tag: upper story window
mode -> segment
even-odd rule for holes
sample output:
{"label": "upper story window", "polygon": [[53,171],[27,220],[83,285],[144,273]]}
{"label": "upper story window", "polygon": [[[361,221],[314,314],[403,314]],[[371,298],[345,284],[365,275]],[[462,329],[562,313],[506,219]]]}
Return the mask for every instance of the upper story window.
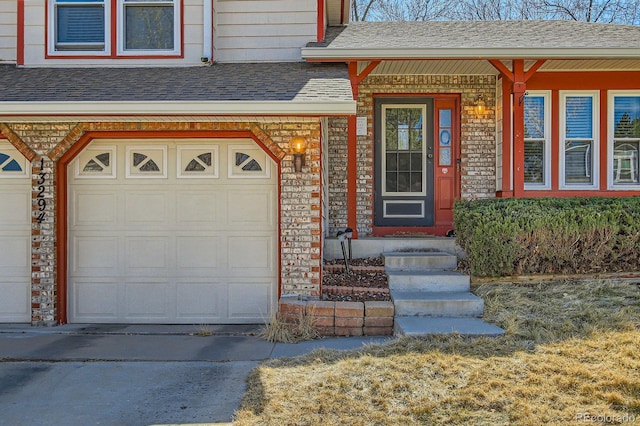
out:
{"label": "upper story window", "polygon": [[597,189],[599,181],[599,143],[598,136],[599,98],[597,92],[561,92],[560,99],[560,146],[560,185],[561,189]]}
{"label": "upper story window", "polygon": [[609,124],[610,132],[608,149],[610,185],[610,189],[638,189],[640,185],[640,93],[618,93],[612,92],[609,98]]}
{"label": "upper story window", "polygon": [[49,0],[49,53],[53,55],[104,55],[108,56],[155,55],[179,55],[180,37],[180,13],[179,0]]}
{"label": "upper story window", "polygon": [[524,149],[524,175],[525,189],[550,189],[551,171],[550,105],[549,92],[536,92],[530,91],[525,98],[524,109],[524,122],[525,126]]}

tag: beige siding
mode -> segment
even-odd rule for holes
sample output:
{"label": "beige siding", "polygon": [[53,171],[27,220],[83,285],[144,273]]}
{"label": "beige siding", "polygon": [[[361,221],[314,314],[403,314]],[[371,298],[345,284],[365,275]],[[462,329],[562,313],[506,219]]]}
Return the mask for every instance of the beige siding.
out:
{"label": "beige siding", "polygon": [[15,63],[16,59],[17,33],[17,2],[14,0],[0,0],[0,63]]}
{"label": "beige siding", "polygon": [[214,59],[219,62],[280,61],[301,61],[300,48],[309,42],[316,40],[317,0],[217,0],[215,8],[215,22]]}
{"label": "beige siding", "polygon": [[[184,37],[182,41],[184,58],[173,59],[129,59],[125,58],[111,59],[105,59],[100,57],[83,59],[59,59],[53,58],[45,59],[46,53],[45,37],[46,25],[45,6],[46,0],[26,0],[25,5],[25,65],[38,66],[42,65],[63,66],[88,65],[115,66],[144,65],[173,66],[191,66],[201,64],[203,44],[203,0],[184,0],[183,5]],[[15,0],[0,0],[0,11],[7,3],[15,9]],[[0,52],[2,52],[3,41],[0,41]],[[0,19],[0,28],[4,22]]]}

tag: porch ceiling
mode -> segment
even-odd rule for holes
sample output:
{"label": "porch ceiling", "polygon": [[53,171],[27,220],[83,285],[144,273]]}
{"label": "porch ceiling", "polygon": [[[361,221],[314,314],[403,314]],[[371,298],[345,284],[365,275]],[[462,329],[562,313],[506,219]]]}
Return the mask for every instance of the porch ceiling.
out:
{"label": "porch ceiling", "polygon": [[[381,62],[369,75],[496,75],[500,73],[486,60],[390,60]],[[592,60],[548,60],[537,72],[588,71],[640,71],[640,59],[594,59]],[[358,63],[358,72],[361,73],[370,62],[363,61]],[[536,61],[530,60],[525,62],[525,70],[529,69]],[[508,68],[512,68],[512,61],[502,61]]]}

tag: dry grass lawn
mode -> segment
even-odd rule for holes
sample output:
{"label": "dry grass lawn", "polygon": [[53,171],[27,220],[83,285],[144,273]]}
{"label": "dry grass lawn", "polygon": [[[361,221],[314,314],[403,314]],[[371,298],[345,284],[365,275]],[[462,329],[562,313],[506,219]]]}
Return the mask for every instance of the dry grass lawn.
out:
{"label": "dry grass lawn", "polygon": [[525,285],[507,284],[485,284],[473,290],[486,301],[485,318],[507,330],[504,337],[489,339],[471,339],[458,336],[450,336],[424,339],[404,338],[350,352],[316,351],[304,357],[265,362],[251,374],[242,407],[236,414],[235,425],[407,425],[418,424],[501,425],[640,424],[640,284],[609,280],[581,282],[557,282]]}

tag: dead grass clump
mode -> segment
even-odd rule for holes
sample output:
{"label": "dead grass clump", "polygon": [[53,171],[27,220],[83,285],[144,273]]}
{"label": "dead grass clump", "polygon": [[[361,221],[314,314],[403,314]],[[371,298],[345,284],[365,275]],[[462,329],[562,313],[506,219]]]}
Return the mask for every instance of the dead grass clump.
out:
{"label": "dead grass clump", "polygon": [[306,340],[312,340],[320,337],[319,333],[316,326],[314,316],[302,314],[296,321],[289,322],[279,319],[274,315],[269,323],[267,323],[258,336],[271,342],[292,343],[297,343]]}
{"label": "dead grass clump", "polygon": [[268,361],[260,365],[251,375],[246,396],[235,420],[237,425],[324,424],[359,425],[413,425],[424,424],[479,425],[579,425],[596,418],[613,419],[619,423],[640,425],[640,290],[636,284],[610,281],[567,282],[530,285],[483,285],[475,290],[486,299],[488,319],[506,327],[508,332],[504,337],[475,339],[455,335],[430,338],[400,338],[383,345],[370,345],[356,351],[315,351],[304,357]]}

